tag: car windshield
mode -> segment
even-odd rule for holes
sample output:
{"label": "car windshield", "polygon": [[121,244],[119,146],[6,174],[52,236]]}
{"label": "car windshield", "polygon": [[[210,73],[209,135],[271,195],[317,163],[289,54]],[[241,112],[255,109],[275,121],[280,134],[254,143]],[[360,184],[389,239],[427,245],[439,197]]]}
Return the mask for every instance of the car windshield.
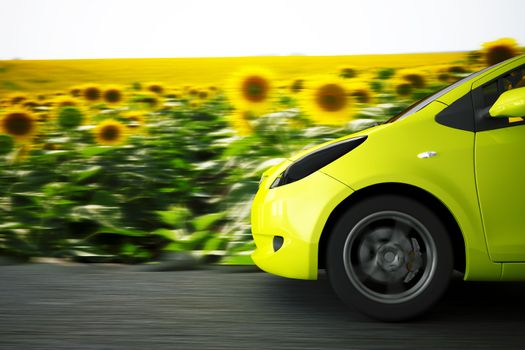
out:
{"label": "car windshield", "polygon": [[422,109],[435,100],[439,98],[452,90],[462,84],[470,80],[497,66],[501,65],[508,61],[504,61],[494,65],[486,68],[477,72],[473,73],[462,79],[456,82],[451,85],[444,88],[435,93],[420,100],[411,105],[400,113],[389,119],[384,123],[391,123],[404,118]]}

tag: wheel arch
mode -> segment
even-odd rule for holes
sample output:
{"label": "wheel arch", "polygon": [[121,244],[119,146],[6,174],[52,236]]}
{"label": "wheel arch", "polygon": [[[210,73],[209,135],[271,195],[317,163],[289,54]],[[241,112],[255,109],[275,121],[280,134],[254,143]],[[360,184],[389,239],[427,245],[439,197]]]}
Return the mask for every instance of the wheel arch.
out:
{"label": "wheel arch", "polygon": [[341,215],[353,205],[363,199],[378,195],[391,194],[408,197],[416,200],[422,203],[435,212],[442,220],[447,230],[453,247],[454,261],[454,269],[465,273],[466,261],[466,254],[464,237],[456,220],[450,211],[440,200],[430,193],[418,187],[402,183],[382,183],[373,185],[360,189],[353,193],[339,204],[331,213],[328,218],[322,231],[319,243],[318,264],[319,268],[325,268],[326,252],[329,238],[335,224]]}

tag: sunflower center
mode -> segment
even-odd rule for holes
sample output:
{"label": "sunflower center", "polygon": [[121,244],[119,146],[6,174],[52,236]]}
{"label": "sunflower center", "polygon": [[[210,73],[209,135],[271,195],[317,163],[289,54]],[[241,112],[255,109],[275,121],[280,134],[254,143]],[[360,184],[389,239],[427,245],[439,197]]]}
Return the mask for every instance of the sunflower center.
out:
{"label": "sunflower center", "polygon": [[150,91],[155,93],[160,94],[163,92],[163,88],[159,85],[151,85],[149,88]]}
{"label": "sunflower center", "polygon": [[340,76],[344,78],[352,78],[356,76],[357,75],[355,70],[351,68],[343,68],[341,71]]}
{"label": "sunflower center", "polygon": [[366,103],[370,102],[370,96],[366,91],[362,90],[357,90],[351,95],[354,96],[357,100],[358,102],[362,103]]}
{"label": "sunflower center", "polygon": [[90,101],[96,100],[100,98],[100,90],[97,88],[91,87],[93,88],[86,88],[84,92],[85,98],[88,100],[92,100]]}
{"label": "sunflower center", "polygon": [[32,132],[33,126],[33,120],[27,115],[23,113],[10,113],[3,121],[3,127],[5,131],[9,134],[17,136],[23,136],[27,135]]}
{"label": "sunflower center", "polygon": [[409,74],[405,76],[405,79],[410,82],[413,86],[417,88],[420,88],[424,87],[425,83],[424,79],[421,75],[417,74]]}
{"label": "sunflower center", "polygon": [[303,85],[304,81],[302,79],[298,79],[294,81],[291,86],[291,90],[293,93],[297,93],[301,91],[303,89]]}
{"label": "sunflower center", "polygon": [[510,58],[514,57],[515,52],[514,51],[511,47],[503,45],[499,45],[493,47],[488,50],[486,58],[489,65],[492,65],[501,62]]}
{"label": "sunflower center", "polygon": [[21,96],[17,96],[13,97],[11,101],[13,105],[14,104],[18,104],[27,99],[25,98],[27,97]]}
{"label": "sunflower center", "polygon": [[247,101],[256,103],[264,101],[267,98],[269,87],[268,81],[262,77],[258,76],[251,76],[244,80],[242,87],[243,94]]}
{"label": "sunflower center", "polygon": [[141,99],[141,102],[145,103],[153,107],[154,106],[157,104],[157,99],[153,96],[146,96]]}
{"label": "sunflower center", "polygon": [[71,106],[75,106],[75,103],[72,101],[66,100],[68,101],[61,101],[59,105],[61,107]]}
{"label": "sunflower center", "polygon": [[117,126],[111,125],[106,125],[102,130],[100,134],[101,138],[106,141],[114,141],[118,139],[120,135],[120,130]]}
{"label": "sunflower center", "polygon": [[405,96],[409,95],[412,91],[411,85],[407,83],[405,84],[401,84],[396,87],[396,92],[401,96]]}
{"label": "sunflower center", "polygon": [[116,90],[110,90],[106,91],[106,101],[111,102],[116,102],[120,101],[120,91]]}
{"label": "sunflower center", "polygon": [[341,110],[347,105],[347,100],[345,94],[345,90],[340,86],[336,84],[326,84],[321,87],[317,92],[316,101],[320,108],[325,111],[332,112],[336,112]]}

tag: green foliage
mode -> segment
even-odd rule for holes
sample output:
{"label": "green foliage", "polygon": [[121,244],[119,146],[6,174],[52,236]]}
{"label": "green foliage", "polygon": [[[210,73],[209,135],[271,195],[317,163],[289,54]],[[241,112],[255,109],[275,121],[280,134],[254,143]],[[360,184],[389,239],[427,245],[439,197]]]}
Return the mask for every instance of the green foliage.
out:
{"label": "green foliage", "polygon": [[71,129],[80,126],[83,120],[83,116],[79,109],[71,106],[62,107],[59,111],[58,116],[58,122],[61,127],[67,129]]}
{"label": "green foliage", "polygon": [[0,133],[0,156],[3,155],[10,153],[14,147],[14,142],[12,138],[8,135],[1,135]]}
{"label": "green foliage", "polygon": [[377,74],[377,78],[381,80],[387,80],[393,77],[395,73],[395,70],[392,68],[386,68],[379,70]]}
{"label": "green foliage", "polygon": [[[378,105],[361,108],[357,120],[338,127],[315,125],[299,110],[294,97],[281,96],[274,112],[249,120],[253,131],[247,136],[238,136],[228,121],[232,109],[221,94],[195,105],[186,97],[161,98],[142,93],[140,83],[134,83],[130,90],[132,94],[125,108],[90,105],[85,108],[65,107],[58,110],[57,119],[40,123],[38,135],[31,146],[16,144],[7,135],[0,135],[0,253],[27,256],[51,256],[75,258],[97,257],[105,260],[130,263],[158,259],[163,253],[189,251],[210,261],[221,260],[228,264],[251,263],[250,253],[254,248],[249,225],[250,207],[262,173],[268,168],[295,152],[384,121],[400,111],[416,98],[428,94],[434,86],[426,90],[418,90],[403,98],[398,97],[392,84],[387,80],[395,71],[389,69],[380,71],[370,85],[377,93]],[[129,136],[123,144],[110,147],[96,144],[95,125],[108,118],[123,124]],[[129,122],[126,112],[142,113],[141,130],[135,131],[137,121]]]}

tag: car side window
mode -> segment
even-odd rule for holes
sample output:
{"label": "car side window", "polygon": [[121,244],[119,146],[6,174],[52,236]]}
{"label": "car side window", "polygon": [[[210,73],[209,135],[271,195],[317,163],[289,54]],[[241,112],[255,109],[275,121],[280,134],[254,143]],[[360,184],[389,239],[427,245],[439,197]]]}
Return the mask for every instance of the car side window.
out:
{"label": "car side window", "polygon": [[483,107],[489,107],[493,105],[496,101],[500,95],[498,91],[498,82],[497,80],[487,85],[483,86],[482,85],[483,101]]}
{"label": "car side window", "polygon": [[502,78],[502,92],[510,90],[516,88],[525,86],[525,67],[524,67],[513,71]]}
{"label": "car side window", "polygon": [[473,102],[475,109],[476,131],[481,131],[501,128],[525,124],[525,118],[492,118],[489,114],[489,110],[503,92],[516,88],[525,87],[525,66],[522,66],[493,80],[474,90],[473,91]]}

